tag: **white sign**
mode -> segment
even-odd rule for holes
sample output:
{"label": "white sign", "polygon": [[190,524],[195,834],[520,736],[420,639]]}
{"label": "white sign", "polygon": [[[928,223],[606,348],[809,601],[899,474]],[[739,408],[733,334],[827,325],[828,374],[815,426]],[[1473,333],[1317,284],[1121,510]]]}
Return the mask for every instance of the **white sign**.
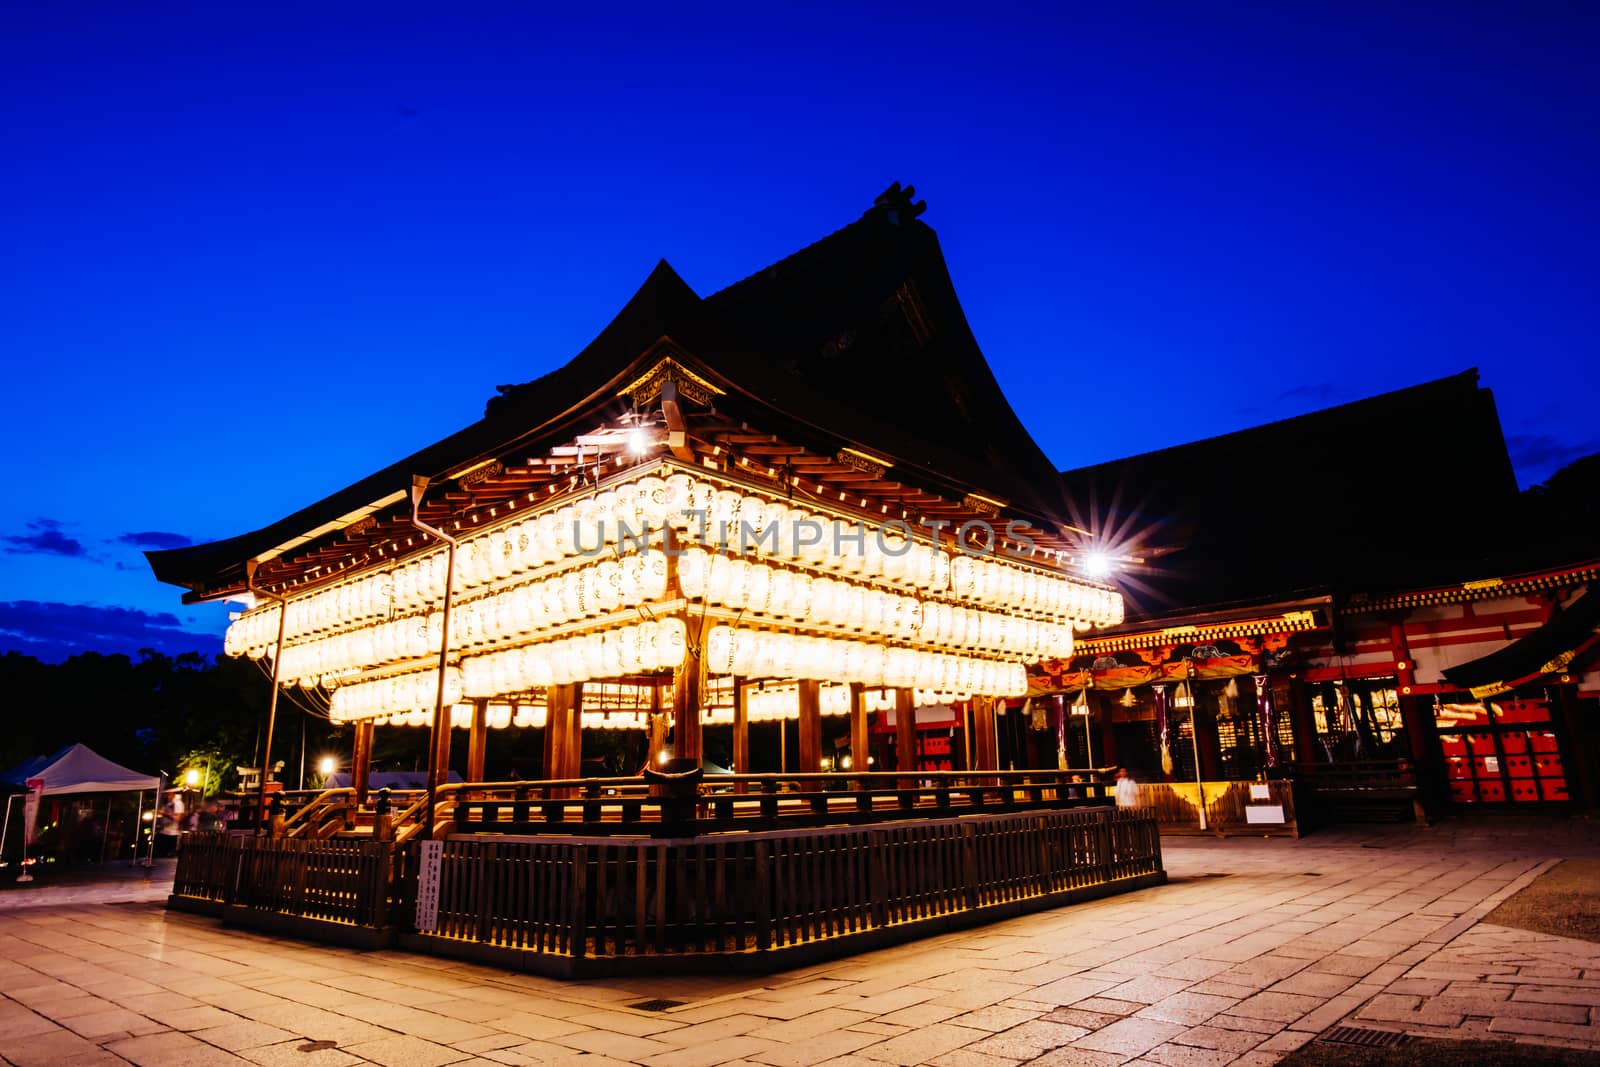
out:
{"label": "white sign", "polygon": [[435,932],[437,928],[443,845],[442,841],[427,840],[420,843],[420,851],[415,914],[415,925],[419,932]]}
{"label": "white sign", "polygon": [[1265,783],[1252,783],[1250,786],[1250,799],[1253,800],[1265,801],[1270,800],[1270,786]]}
{"label": "white sign", "polygon": [[1245,805],[1246,820],[1248,824],[1285,824],[1284,806],[1280,805]]}
{"label": "white sign", "polygon": [[24,802],[24,845],[31,845],[34,840],[38,811],[45,783],[42,778],[30,778],[25,783],[28,789]]}

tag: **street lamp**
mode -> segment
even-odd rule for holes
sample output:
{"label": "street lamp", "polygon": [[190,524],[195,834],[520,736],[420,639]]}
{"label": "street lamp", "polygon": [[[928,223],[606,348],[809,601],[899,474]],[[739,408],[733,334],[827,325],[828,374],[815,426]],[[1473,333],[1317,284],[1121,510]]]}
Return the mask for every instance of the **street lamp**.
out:
{"label": "street lamp", "polygon": [[335,758],[332,756],[323,756],[319,761],[318,766],[318,770],[325,784],[328,778],[332,776],[336,769],[337,765]]}

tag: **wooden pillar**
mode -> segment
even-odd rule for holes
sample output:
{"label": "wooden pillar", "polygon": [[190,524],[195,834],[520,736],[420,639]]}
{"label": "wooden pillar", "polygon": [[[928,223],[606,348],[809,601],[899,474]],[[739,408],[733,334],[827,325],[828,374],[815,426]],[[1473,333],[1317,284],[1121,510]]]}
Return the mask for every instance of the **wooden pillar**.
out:
{"label": "wooden pillar", "polygon": [[452,714],[451,707],[447,705],[440,709],[439,716],[442,720],[431,734],[432,746],[429,756],[429,772],[428,779],[431,789],[435,789],[448,783],[450,757],[452,734]]}
{"label": "wooden pillar", "polygon": [[688,631],[687,649],[683,663],[674,670],[673,714],[674,732],[674,757],[679,760],[691,760],[697,765],[703,762],[703,747],[701,710],[705,679],[704,663],[701,654],[705,631],[702,619],[697,613],[684,618]]}
{"label": "wooden pillar", "polygon": [[955,704],[956,724],[951,742],[950,764],[953,770],[966,771],[972,769],[973,761],[972,757],[971,700]]}
{"label": "wooden pillar", "polygon": [[581,685],[577,684],[549,686],[546,691],[547,711],[545,777],[552,779],[575,779],[581,774]]}
{"label": "wooden pillar", "polygon": [[1594,748],[1587,729],[1586,717],[1582,714],[1577,693],[1577,684],[1562,683],[1548,687],[1547,692],[1552,699],[1551,718],[1562,726],[1556,732],[1570,797],[1575,807],[1590,811],[1600,807],[1600,798],[1596,794],[1596,777],[1600,770],[1594,766]]}
{"label": "wooden pillar", "polygon": [[661,696],[661,686],[659,682],[651,681],[651,706],[648,718],[648,742],[647,765],[653,768],[660,766],[660,757],[667,745],[667,717],[663,710]]}
{"label": "wooden pillar", "polygon": [[1430,701],[1415,695],[1399,695],[1398,702],[1407,743],[1408,755],[1413,766],[1418,786],[1418,796],[1425,816],[1430,819],[1443,814],[1449,806],[1448,781],[1444,772],[1443,754],[1438,742]]}
{"label": "wooden pillar", "polygon": [[1222,767],[1220,757],[1220,741],[1215,713],[1204,706],[1199,692],[1191,684],[1191,698],[1194,702],[1191,709],[1192,725],[1197,737],[1201,776],[1207,781],[1222,781]]}
{"label": "wooden pillar", "polygon": [[1291,676],[1288,684],[1289,706],[1286,710],[1289,716],[1294,737],[1296,760],[1304,764],[1320,762],[1318,737],[1309,694],[1303,681],[1297,676]]}
{"label": "wooden pillar", "polygon": [[[1114,768],[1120,765],[1120,758],[1113,719],[1112,697],[1108,694],[1091,691],[1088,696],[1089,703],[1093,713],[1090,718],[1099,718],[1099,744],[1094,762],[1098,768]],[[1086,730],[1090,728],[1090,724],[1086,722],[1085,726]]]}
{"label": "wooden pillar", "polygon": [[486,698],[478,698],[473,703],[473,716],[470,730],[466,777],[467,782],[481,782],[485,780],[485,767],[486,743],[488,730],[487,711],[488,702]]}
{"label": "wooden pillar", "polygon": [[812,678],[798,681],[798,762],[797,773],[817,773],[821,771],[822,741],[820,702],[820,683]]}
{"label": "wooden pillar", "polygon": [[858,683],[850,683],[850,726],[852,773],[863,773],[872,770],[870,759],[871,747],[869,724],[869,715],[866,705],[865,689]]}
{"label": "wooden pillar", "polygon": [[973,770],[999,770],[998,739],[996,717],[996,700],[988,697],[974,697],[971,701],[971,710],[973,725]]}
{"label": "wooden pillar", "polygon": [[354,732],[351,765],[351,783],[354,790],[355,803],[358,808],[365,804],[369,789],[371,758],[374,735],[374,720],[367,719],[356,722]]}
{"label": "wooden pillar", "polygon": [[[896,770],[914,774],[921,769],[917,751],[917,740],[915,702],[914,691],[908,688],[896,688],[895,693],[896,737]],[[911,779],[901,779],[900,788],[911,788],[916,783]]]}
{"label": "wooden pillar", "polygon": [[[734,719],[732,731],[732,757],[734,774],[741,775],[751,773],[749,750],[749,732],[747,686],[743,678],[735,677],[733,681],[734,707]],[[744,783],[739,783],[736,788],[736,792],[744,792]]]}

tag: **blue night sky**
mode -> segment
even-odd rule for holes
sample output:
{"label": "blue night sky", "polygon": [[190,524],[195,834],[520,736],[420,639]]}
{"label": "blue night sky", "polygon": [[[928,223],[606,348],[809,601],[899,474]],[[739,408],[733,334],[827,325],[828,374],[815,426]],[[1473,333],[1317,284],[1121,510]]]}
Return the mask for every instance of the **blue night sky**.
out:
{"label": "blue night sky", "polygon": [[[0,645],[54,658],[76,650],[215,649],[225,610],[187,607],[149,575],[138,550],[224,536],[264,524],[476,419],[496,384],[532,379],[580,350],[663,256],[704,295],[856,218],[893,179],[917,185],[980,343],[1023,421],[1062,468],[1221,433],[1478,366],[1495,393],[1523,485],[1600,446],[1595,422],[1600,161],[1600,8],[1585,4],[1345,4],[1009,6],[697,6],[373,5],[61,4],[32,0],[1,9],[0,330],[10,414],[0,431],[11,474],[0,508]],[[1373,477],[1428,481],[1400,464]]]}

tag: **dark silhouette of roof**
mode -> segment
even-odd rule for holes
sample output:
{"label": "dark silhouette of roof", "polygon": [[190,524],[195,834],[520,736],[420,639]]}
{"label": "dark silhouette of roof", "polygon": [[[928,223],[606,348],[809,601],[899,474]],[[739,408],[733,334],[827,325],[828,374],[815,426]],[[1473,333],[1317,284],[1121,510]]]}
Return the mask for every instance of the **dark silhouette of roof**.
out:
{"label": "dark silhouette of roof", "polygon": [[479,422],[261,530],[208,544],[145,553],[158,579],[192,588],[241,581],[245,561],[394,496],[418,473],[437,481],[474,463],[561,442],[599,415],[624,413],[618,391],[666,352],[725,391],[716,407],[827,456],[846,444],[894,461],[897,480],[943,493],[990,495],[1053,531],[1066,520],[1068,509],[1058,474],[1007,403],[965,320],[934,232],[917,218],[924,206],[896,182],[857,222],[703,300],[663,260],[596,338],[566,364],[526,384],[499,387]]}
{"label": "dark silhouette of roof", "polygon": [[1175,609],[1325,590],[1338,593],[1482,577],[1511,542],[1518,491],[1491,393],[1472,371],[1229,434],[1066,472],[1062,476],[1080,524],[1131,543],[1130,552],[1147,560],[1130,575],[1154,593],[1129,590],[1137,614],[1166,613]]}

